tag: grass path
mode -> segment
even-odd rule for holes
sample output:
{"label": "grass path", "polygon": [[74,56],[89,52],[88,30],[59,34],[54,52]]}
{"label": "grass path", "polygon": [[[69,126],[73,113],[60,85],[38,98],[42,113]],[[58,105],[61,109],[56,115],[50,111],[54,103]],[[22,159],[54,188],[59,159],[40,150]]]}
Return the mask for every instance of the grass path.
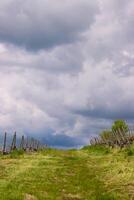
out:
{"label": "grass path", "polygon": [[134,172],[134,157],[124,157],[124,154],[110,153],[106,154],[95,152],[90,152],[86,150],[80,151],[73,151],[47,150],[42,152],[29,154],[1,156],[0,159],[0,200],[105,200],[120,199],[125,200],[130,199],[134,199]]}

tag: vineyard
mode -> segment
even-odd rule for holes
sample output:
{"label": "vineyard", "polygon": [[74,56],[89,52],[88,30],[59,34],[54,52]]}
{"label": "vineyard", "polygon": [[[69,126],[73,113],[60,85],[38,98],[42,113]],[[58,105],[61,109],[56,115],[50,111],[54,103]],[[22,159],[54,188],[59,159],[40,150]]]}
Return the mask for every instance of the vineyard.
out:
{"label": "vineyard", "polygon": [[134,143],[133,145],[134,137],[134,132],[132,127],[130,127],[123,121],[118,120],[112,125],[111,129],[102,131],[99,136],[91,139],[91,145],[85,146],[79,150],[75,149],[65,150],[52,149],[32,138],[20,137],[15,132],[11,138],[6,132],[3,136],[3,140],[0,157],[0,199],[5,200],[121,200],[134,200]]}
{"label": "vineyard", "polygon": [[119,147],[121,148],[130,146],[133,143],[134,139],[134,131],[133,127],[129,127],[123,120],[118,120],[116,121],[115,121],[111,129],[109,130],[104,130],[99,136],[95,137],[94,137],[90,140],[90,144],[94,146],[95,145],[99,145],[108,146],[113,148],[115,147]]}
{"label": "vineyard", "polygon": [[17,136],[16,131],[11,138],[11,135],[8,139],[8,135],[5,131],[3,138],[3,144],[1,146],[0,152],[3,154],[8,154],[15,150],[32,151],[37,151],[42,149],[48,146],[46,145],[42,145],[41,142],[36,139],[32,138],[25,138],[23,134],[22,137],[18,137],[17,139]]}

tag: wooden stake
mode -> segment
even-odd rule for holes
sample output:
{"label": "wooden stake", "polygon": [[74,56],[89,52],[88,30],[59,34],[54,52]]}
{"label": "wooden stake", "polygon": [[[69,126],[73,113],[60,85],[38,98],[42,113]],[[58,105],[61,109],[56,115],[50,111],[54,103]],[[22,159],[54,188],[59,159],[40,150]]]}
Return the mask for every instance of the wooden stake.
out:
{"label": "wooden stake", "polygon": [[11,146],[11,151],[16,149],[16,133],[15,131],[13,138]]}
{"label": "wooden stake", "polygon": [[22,136],[20,145],[20,149],[24,149],[24,136]]}
{"label": "wooden stake", "polygon": [[3,150],[3,154],[6,154],[6,145],[7,133],[5,131],[4,138]]}

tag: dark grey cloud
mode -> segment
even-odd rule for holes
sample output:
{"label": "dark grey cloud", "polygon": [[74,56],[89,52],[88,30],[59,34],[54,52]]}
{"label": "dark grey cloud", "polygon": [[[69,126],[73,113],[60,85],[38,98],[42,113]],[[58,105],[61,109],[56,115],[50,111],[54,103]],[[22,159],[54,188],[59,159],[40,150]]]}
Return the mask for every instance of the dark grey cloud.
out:
{"label": "dark grey cloud", "polygon": [[[97,118],[114,120],[119,119],[125,119],[123,120],[127,119],[129,120],[134,119],[134,108],[131,107],[130,109],[129,104],[130,106],[129,102],[126,106],[125,108],[123,104],[123,108],[121,107],[116,108],[116,110],[113,110],[105,108],[96,109],[92,110],[88,110],[88,108],[85,110],[78,110],[74,112],[77,114],[82,115],[88,117],[92,117],[97,119]],[[131,103],[132,105],[132,102]]]}
{"label": "dark grey cloud", "polygon": [[33,0],[15,0],[11,1],[7,0],[6,1],[2,0],[0,4],[0,41],[13,44],[24,47],[31,50],[38,50],[46,48],[50,48],[58,45],[75,42],[81,38],[81,34],[84,30],[88,29],[95,19],[95,15],[98,10],[96,2],[90,2],[86,0],[63,1],[59,0],[55,2],[54,0],[37,0],[39,1]]}
{"label": "dark grey cloud", "polygon": [[[78,136],[74,137],[71,137],[64,134],[53,135],[49,134],[50,135],[45,135],[45,138],[41,140],[43,141],[43,142],[47,144],[51,147],[66,148],[71,148],[76,147],[80,148],[78,147],[82,146],[82,138],[76,137]],[[84,142],[83,143],[84,145]]]}

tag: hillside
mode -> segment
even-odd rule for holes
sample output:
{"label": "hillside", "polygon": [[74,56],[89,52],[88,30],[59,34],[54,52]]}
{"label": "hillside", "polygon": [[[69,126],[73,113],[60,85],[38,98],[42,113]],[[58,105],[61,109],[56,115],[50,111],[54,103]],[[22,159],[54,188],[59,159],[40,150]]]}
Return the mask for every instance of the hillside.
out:
{"label": "hillside", "polygon": [[3,200],[105,200],[120,199],[125,200],[134,198],[134,162],[133,149],[125,150],[115,149],[111,150],[106,148],[98,147],[86,147],[81,150],[55,150],[49,149],[41,152],[35,153],[31,153],[27,154],[22,152],[15,152],[10,155],[0,156],[0,199]]}

